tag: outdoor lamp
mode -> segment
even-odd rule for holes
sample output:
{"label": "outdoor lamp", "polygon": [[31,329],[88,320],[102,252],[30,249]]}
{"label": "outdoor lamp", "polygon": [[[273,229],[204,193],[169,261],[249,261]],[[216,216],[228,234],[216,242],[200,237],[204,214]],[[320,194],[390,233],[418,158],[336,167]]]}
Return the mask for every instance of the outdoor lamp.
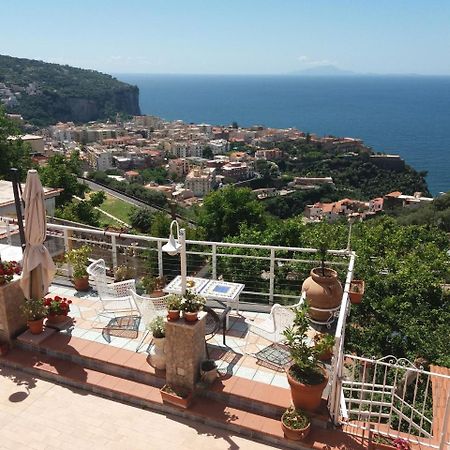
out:
{"label": "outdoor lamp", "polygon": [[[181,248],[181,244],[179,242],[179,238],[180,232],[178,223],[175,219],[171,222],[170,229],[170,234],[168,242],[162,247],[162,250],[172,256],[176,255],[180,252]],[[175,239],[173,231],[173,226],[176,226],[176,234],[177,232],[176,239]]]}
{"label": "outdoor lamp", "polygon": [[[181,272],[181,295],[184,295],[186,291],[186,284],[187,270],[186,253],[185,230],[184,228],[180,229],[177,220],[172,220],[170,227],[170,234],[168,242],[162,247],[162,250],[172,256],[180,254]],[[174,234],[174,226],[176,229],[176,240]]]}

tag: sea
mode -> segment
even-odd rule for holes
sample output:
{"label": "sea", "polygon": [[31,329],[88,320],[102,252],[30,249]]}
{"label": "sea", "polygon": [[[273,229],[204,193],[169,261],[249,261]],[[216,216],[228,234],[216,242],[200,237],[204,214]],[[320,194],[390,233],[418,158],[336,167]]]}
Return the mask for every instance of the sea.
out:
{"label": "sea", "polygon": [[426,76],[336,76],[332,77],[292,76],[268,76],[194,75],[164,75],[116,74],[120,80],[137,85],[140,90],[140,106],[143,114],[155,115],[168,120],[180,119],[189,123],[207,123],[215,125],[226,125],[236,122],[241,126],[261,125],[278,128],[296,127],[300,130],[322,136],[329,135],[360,138],[375,151],[399,154],[417,171],[427,171],[427,182],[432,195],[450,191],[450,77]]}

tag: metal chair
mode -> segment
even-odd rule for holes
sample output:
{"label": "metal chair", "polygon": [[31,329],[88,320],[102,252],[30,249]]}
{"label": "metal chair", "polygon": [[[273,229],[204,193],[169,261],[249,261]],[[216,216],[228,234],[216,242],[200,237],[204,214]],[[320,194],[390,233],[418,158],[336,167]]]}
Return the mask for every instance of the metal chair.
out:
{"label": "metal chair", "polygon": [[100,259],[90,264],[87,269],[88,274],[93,278],[101,305],[102,310],[98,312],[96,319],[102,316],[108,318],[115,318],[120,315],[140,316],[140,312],[132,298],[131,292],[135,290],[135,280],[133,279],[112,283],[108,283],[106,275],[106,268],[104,259]]}
{"label": "metal chair", "polygon": [[294,308],[298,305],[290,306],[283,306],[279,304],[274,304],[271,309],[269,316],[264,322],[256,324],[246,319],[245,322],[248,326],[248,330],[244,349],[244,353],[247,354],[246,348],[247,349],[250,333],[252,333],[274,343],[279,343],[285,340],[283,332],[288,328],[293,325],[295,317]]}
{"label": "metal chair", "polygon": [[150,331],[147,328],[148,324],[155,318],[158,316],[166,317],[167,313],[167,299],[170,295],[164,295],[166,296],[152,298],[150,297],[145,297],[138,295],[135,291],[131,291],[131,295],[140,313],[141,319],[141,323],[145,326],[145,331],[144,335],[139,343],[136,348],[136,352],[138,352],[144,342]]}

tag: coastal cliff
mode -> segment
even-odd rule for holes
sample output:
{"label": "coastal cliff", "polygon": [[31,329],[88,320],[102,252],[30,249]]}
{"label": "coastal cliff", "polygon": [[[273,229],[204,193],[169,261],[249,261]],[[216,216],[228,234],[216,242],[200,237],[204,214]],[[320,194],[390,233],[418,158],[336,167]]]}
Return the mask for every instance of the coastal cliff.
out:
{"label": "coastal cliff", "polygon": [[133,115],[140,115],[139,100],[139,89],[135,86],[119,81],[111,76],[95,71],[48,63],[40,61],[0,55],[0,102],[7,112],[21,114],[25,120],[39,126],[43,126],[61,121],[85,122],[110,118],[114,118],[116,114]]}

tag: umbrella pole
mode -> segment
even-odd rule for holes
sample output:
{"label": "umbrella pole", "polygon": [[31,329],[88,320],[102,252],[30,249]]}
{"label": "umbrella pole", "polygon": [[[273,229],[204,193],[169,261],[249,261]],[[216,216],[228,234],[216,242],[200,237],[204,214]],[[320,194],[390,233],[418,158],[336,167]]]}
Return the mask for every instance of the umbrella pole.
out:
{"label": "umbrella pole", "polygon": [[14,196],[16,211],[17,218],[18,222],[20,239],[21,243],[22,251],[24,251],[25,247],[25,237],[23,223],[23,219],[21,199],[19,193],[19,184],[18,169],[12,167],[10,170],[12,180],[12,184]]}

